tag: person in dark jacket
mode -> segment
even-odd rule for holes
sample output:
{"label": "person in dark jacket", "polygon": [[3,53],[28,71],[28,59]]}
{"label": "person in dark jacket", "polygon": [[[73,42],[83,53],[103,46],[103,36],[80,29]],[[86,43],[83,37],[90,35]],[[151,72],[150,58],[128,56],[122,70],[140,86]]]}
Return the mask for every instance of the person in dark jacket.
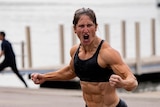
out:
{"label": "person in dark jacket", "polygon": [[0,57],[4,55],[4,60],[3,60],[1,64],[0,62],[0,72],[7,67],[11,67],[11,68],[18,77],[24,84],[27,89],[28,86],[23,78],[20,74],[17,68],[15,56],[11,43],[7,40],[5,38],[5,32],[1,31],[3,32],[0,32],[0,40],[2,41],[1,46],[1,48]]}

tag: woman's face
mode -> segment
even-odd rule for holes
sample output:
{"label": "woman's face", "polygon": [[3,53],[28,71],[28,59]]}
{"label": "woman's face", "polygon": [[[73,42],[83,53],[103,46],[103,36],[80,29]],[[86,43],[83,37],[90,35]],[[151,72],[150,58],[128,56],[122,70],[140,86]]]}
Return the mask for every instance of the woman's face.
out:
{"label": "woman's face", "polygon": [[89,45],[93,40],[96,36],[97,25],[94,24],[92,20],[91,20],[89,16],[85,15],[81,15],[79,20],[77,24],[74,28],[74,30],[80,40],[81,44],[84,45]]}

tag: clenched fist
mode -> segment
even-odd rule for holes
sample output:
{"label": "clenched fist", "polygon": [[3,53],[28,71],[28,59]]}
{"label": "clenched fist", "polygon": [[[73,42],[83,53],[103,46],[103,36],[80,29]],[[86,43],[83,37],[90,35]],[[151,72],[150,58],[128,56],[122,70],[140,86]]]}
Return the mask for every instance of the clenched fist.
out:
{"label": "clenched fist", "polygon": [[113,87],[118,88],[122,88],[123,86],[123,84],[124,80],[118,75],[113,74],[113,76],[112,74],[109,80],[110,85]]}
{"label": "clenched fist", "polygon": [[31,77],[32,81],[36,84],[43,84],[41,83],[45,82],[45,80],[43,74],[36,73],[32,73],[34,74],[31,74]]}

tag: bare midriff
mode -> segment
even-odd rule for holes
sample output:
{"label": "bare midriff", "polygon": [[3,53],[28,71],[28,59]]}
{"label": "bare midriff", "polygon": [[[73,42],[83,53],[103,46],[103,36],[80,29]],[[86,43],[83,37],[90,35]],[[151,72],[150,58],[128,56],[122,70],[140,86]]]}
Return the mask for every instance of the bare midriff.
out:
{"label": "bare midriff", "polygon": [[88,107],[116,107],[117,103],[118,105],[119,99],[119,98],[116,92],[116,89],[115,88],[110,86],[109,82],[89,82],[81,81],[80,84],[81,84],[81,88],[83,92],[83,97],[86,102]]}

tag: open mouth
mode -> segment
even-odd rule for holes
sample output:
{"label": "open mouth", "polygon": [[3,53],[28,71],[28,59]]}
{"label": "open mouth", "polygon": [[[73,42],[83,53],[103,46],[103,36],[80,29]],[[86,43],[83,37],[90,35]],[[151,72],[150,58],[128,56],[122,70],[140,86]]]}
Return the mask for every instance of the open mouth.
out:
{"label": "open mouth", "polygon": [[85,40],[89,39],[89,35],[85,35],[83,36],[84,40]]}

